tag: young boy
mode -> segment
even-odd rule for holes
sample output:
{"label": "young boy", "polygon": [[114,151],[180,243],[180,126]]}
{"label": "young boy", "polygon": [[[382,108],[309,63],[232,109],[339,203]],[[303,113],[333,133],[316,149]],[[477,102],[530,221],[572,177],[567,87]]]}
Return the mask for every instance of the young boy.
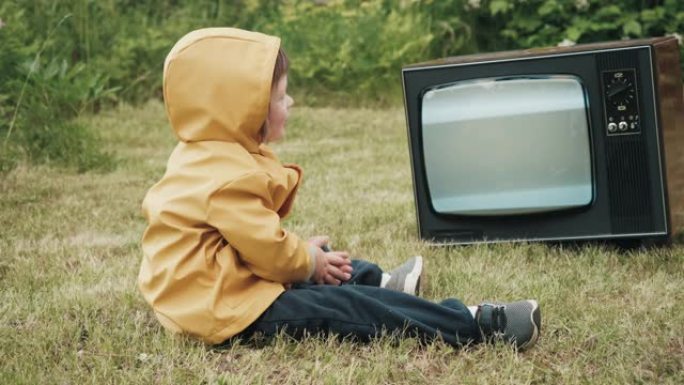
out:
{"label": "young boy", "polygon": [[164,98],[168,117],[180,141],[170,156],[165,175],[150,189],[143,202],[143,212],[149,223],[142,240],[144,255],[139,276],[140,289],[164,327],[173,331],[187,333],[213,345],[237,337],[248,338],[256,333],[270,336],[282,331],[297,338],[305,334],[331,333],[367,340],[386,332],[415,336],[424,340],[439,338],[455,346],[495,339],[507,341],[522,349],[532,346],[538,338],[541,323],[538,303],[530,300],[506,304],[484,304],[469,308],[453,298],[436,304],[417,297],[423,261],[421,257],[414,257],[398,268],[387,273],[369,262],[351,261],[345,251],[328,251],[328,237],[318,237],[305,241],[281,228],[281,219],[290,212],[303,172],[295,165],[282,165],[266,143],[282,138],[292,101],[286,90],[288,62],[276,37],[229,28],[214,28],[195,31],[185,36],[173,47],[164,64]]}

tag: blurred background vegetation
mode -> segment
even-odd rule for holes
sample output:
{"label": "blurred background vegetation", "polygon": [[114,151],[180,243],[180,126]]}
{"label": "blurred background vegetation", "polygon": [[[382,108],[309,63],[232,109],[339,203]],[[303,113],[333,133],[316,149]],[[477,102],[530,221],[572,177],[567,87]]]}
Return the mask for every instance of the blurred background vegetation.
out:
{"label": "blurred background vegetation", "polygon": [[451,55],[524,48],[677,34],[684,29],[684,0],[492,0],[120,0],[4,0],[0,5],[0,173],[13,169],[20,162],[61,165],[81,171],[113,168],[113,158],[98,145],[97,135],[78,123],[75,118],[120,103],[139,103],[161,97],[161,76],[164,57],[176,40],[192,29],[211,26],[235,26],[280,36],[291,59],[290,84],[299,104],[347,106],[399,107],[401,99],[400,69],[403,65]]}

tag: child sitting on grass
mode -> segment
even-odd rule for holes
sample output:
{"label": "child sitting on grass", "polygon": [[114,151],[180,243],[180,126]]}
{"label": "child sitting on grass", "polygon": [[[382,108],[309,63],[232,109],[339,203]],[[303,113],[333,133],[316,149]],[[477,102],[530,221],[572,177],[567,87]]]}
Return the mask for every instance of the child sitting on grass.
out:
{"label": "child sitting on grass", "polygon": [[283,165],[266,143],[281,139],[293,100],[287,93],[288,61],[276,37],[230,28],[212,28],[190,32],[174,45],[164,64],[164,97],[167,114],[179,140],[170,157],[164,177],[148,191],[142,206],[149,225],[142,239],[143,256],[138,285],[163,326],[172,331],[191,335],[213,345],[238,337],[246,340],[256,334],[272,336],[281,331],[296,338],[309,334],[335,334],[364,341],[387,332],[429,341],[440,338],[454,347],[489,340],[504,340],[523,350],[538,340],[540,328],[540,310],[536,301],[528,300],[504,304],[483,304],[469,308],[454,298],[436,303],[417,297],[424,260],[419,256],[386,273],[372,263],[351,259],[346,251],[328,251],[328,237],[316,237],[306,241],[282,228],[281,221],[290,211],[303,173],[297,165]]}

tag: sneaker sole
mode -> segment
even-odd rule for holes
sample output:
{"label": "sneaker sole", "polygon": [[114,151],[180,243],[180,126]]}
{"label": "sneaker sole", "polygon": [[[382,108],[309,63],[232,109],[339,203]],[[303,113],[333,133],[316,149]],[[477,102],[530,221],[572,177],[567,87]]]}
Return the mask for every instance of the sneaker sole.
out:
{"label": "sneaker sole", "polygon": [[518,347],[519,350],[525,350],[533,346],[537,341],[539,337],[541,325],[541,312],[537,301],[533,300],[528,300],[526,301],[532,305],[532,310],[530,313],[530,320],[534,328],[533,333],[529,340],[523,344]]}
{"label": "sneaker sole", "polygon": [[422,256],[416,256],[416,262],[414,265],[412,270],[408,273],[404,282],[404,287],[403,289],[404,293],[415,295],[418,295],[420,290],[420,283],[422,274],[423,266],[423,261]]}

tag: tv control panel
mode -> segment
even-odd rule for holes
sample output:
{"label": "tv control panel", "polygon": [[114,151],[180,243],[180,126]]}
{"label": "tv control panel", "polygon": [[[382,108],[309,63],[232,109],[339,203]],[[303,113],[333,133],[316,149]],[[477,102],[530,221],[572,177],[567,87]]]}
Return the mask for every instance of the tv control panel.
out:
{"label": "tv control panel", "polygon": [[636,84],[636,72],[634,68],[626,69],[603,71],[602,76],[604,99],[604,105],[606,116],[606,129],[607,135],[614,135],[637,134],[641,132],[638,95]]}

